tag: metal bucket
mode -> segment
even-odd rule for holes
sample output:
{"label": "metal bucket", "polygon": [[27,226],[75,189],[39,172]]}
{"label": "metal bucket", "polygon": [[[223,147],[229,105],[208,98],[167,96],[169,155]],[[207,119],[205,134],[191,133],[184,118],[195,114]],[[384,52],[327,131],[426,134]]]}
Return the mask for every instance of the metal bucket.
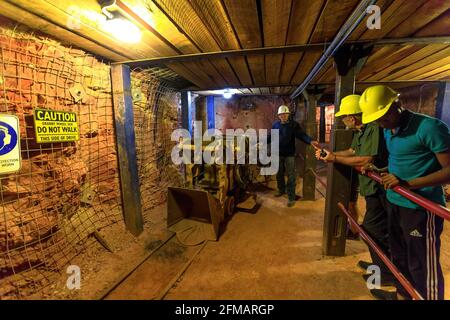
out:
{"label": "metal bucket", "polygon": [[224,212],[218,200],[207,191],[175,187],[168,187],[167,225],[169,230],[176,232],[182,242],[189,244],[196,244],[208,240],[217,241],[219,236],[219,227],[221,222],[224,218]]}

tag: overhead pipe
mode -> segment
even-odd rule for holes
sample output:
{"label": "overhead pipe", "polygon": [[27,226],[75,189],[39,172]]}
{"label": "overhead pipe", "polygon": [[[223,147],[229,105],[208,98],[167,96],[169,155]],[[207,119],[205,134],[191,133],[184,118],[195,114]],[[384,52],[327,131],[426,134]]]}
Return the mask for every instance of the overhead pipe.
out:
{"label": "overhead pipe", "polygon": [[338,50],[363,19],[367,13],[366,11],[367,7],[374,4],[377,0],[362,0],[354,11],[341,28],[333,40],[330,45],[325,51],[304,80],[291,95],[290,98],[294,99],[300,95],[319,72],[323,67],[331,56]]}

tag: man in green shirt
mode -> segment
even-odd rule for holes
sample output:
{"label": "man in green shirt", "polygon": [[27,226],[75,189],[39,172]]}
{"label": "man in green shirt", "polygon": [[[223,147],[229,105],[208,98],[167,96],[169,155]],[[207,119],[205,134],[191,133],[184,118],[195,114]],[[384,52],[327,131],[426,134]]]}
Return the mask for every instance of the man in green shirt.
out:
{"label": "man in green shirt", "polygon": [[[389,222],[389,236],[392,261],[420,294],[423,298],[432,300],[444,298],[444,278],[439,260],[440,254],[440,238],[443,228],[443,219],[397,193],[392,189],[399,185],[409,189],[435,203],[445,206],[446,204],[442,185],[450,182],[450,130],[445,123],[437,119],[421,114],[412,112],[403,108],[398,93],[389,87],[380,85],[367,88],[362,95],[360,101],[360,106],[363,113],[363,123],[375,122],[383,129],[389,155],[388,162],[388,173],[382,174],[382,182],[387,191]],[[375,289],[371,291],[376,297],[383,299],[392,299],[409,298],[408,294],[402,286],[397,285],[397,294]]]}
{"label": "man in green shirt", "polygon": [[[320,160],[339,163],[353,167],[362,166],[372,162],[378,168],[387,166],[387,154],[382,131],[374,124],[366,125],[362,124],[362,114],[359,104],[360,95],[349,95],[342,99],[339,112],[334,116],[338,117],[343,116],[343,121],[347,128],[355,131],[351,145],[349,149],[342,151],[333,152],[325,150],[326,156],[320,157],[321,150],[316,151],[316,157]],[[358,174],[359,188],[359,192],[361,196],[365,197],[366,205],[366,211],[362,226],[371,238],[378,244],[385,254],[389,256],[387,214],[385,191],[382,186],[364,175]],[[394,281],[392,274],[375,252],[369,246],[369,249],[373,263],[361,261],[357,265],[366,270],[370,265],[374,264],[380,267],[382,285],[392,285]],[[370,277],[370,273],[363,276],[366,281]]]}

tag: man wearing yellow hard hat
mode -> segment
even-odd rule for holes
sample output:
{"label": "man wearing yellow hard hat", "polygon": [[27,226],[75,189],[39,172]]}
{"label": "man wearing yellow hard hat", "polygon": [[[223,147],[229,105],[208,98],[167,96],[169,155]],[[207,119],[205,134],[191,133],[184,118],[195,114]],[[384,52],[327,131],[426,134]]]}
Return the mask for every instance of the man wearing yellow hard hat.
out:
{"label": "man wearing yellow hard hat", "polygon": [[[393,262],[425,299],[444,299],[444,280],[439,260],[440,254],[440,236],[443,229],[443,219],[397,193],[392,189],[399,185],[409,189],[429,200],[444,206],[446,205],[442,184],[450,183],[450,132],[448,126],[438,119],[410,111],[403,107],[398,93],[388,86],[378,85],[367,88],[360,97],[360,104],[363,123],[375,122],[383,129],[389,155],[388,160],[388,172],[382,174],[382,182],[387,191],[390,247]],[[397,294],[375,289],[371,290],[372,294],[381,299],[391,299],[408,298],[409,296],[401,285],[397,285]]]}
{"label": "man wearing yellow hard hat", "polygon": [[[325,149],[326,156],[321,156],[321,150],[316,151],[316,157],[320,160],[339,163],[353,167],[362,166],[372,162],[376,167],[383,167],[387,166],[387,154],[382,130],[380,130],[376,124],[363,125],[362,120],[362,112],[359,105],[360,96],[353,94],[343,98],[340,104],[340,110],[335,115],[335,117],[343,117],[343,122],[347,128],[355,131],[350,148],[346,150],[334,152]],[[359,192],[365,198],[366,204],[366,211],[362,225],[365,230],[387,255],[389,255],[386,194],[384,188],[371,179],[363,175],[358,174]],[[359,261],[357,265],[366,271],[372,265],[376,265],[380,267],[382,285],[393,285],[394,279],[393,275],[374,251],[369,248],[370,253],[373,262]],[[369,274],[366,274],[362,277],[367,281]]]}

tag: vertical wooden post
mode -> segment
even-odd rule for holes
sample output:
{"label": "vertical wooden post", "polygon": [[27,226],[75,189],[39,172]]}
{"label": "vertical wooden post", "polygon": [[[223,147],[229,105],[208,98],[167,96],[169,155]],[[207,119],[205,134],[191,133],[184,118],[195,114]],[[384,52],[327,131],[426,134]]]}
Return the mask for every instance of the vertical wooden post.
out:
{"label": "vertical wooden post", "polygon": [[195,101],[195,120],[197,121],[201,121],[202,127],[198,129],[201,129],[202,135],[207,129],[207,114],[206,97],[204,96],[198,96]]}
{"label": "vertical wooden post", "polygon": [[[311,146],[307,146],[306,148],[304,165],[305,167],[303,178],[303,199],[315,201],[316,183],[316,179],[314,173],[316,167],[317,161],[315,157],[315,149]],[[317,125],[316,116],[317,98],[315,94],[309,94],[304,97],[307,97],[306,102],[306,107],[307,113],[305,130],[308,135],[314,139],[316,139],[317,135]]]}
{"label": "vertical wooden post", "polygon": [[[340,210],[337,203],[340,202],[347,207],[351,194],[351,167],[338,164],[332,165],[328,165],[327,180],[327,188],[323,235],[323,254],[329,256],[343,256],[345,253],[347,222]],[[346,74],[342,76],[337,73],[336,76],[335,101],[335,112],[339,111],[340,102],[342,98],[349,94],[354,93],[355,85],[355,67],[351,67]],[[331,147],[333,151],[337,151],[347,149],[350,147],[353,134],[350,130],[346,130],[342,128],[342,120],[337,118],[332,132],[331,143]]]}
{"label": "vertical wooden post", "polygon": [[189,92],[187,91],[182,91],[181,94],[181,114],[182,128],[185,129],[189,130]]}
{"label": "vertical wooden post", "polygon": [[133,105],[131,91],[131,83],[130,70],[127,65],[113,65],[111,68],[112,90],[115,122],[115,127],[121,186],[122,200],[125,223],[128,230],[135,236],[139,235],[143,230],[143,223],[138,171],[136,153]]}
{"label": "vertical wooden post", "polygon": [[320,114],[319,133],[319,142],[321,143],[325,143],[326,129],[326,108],[323,104],[323,106],[320,106]]}

